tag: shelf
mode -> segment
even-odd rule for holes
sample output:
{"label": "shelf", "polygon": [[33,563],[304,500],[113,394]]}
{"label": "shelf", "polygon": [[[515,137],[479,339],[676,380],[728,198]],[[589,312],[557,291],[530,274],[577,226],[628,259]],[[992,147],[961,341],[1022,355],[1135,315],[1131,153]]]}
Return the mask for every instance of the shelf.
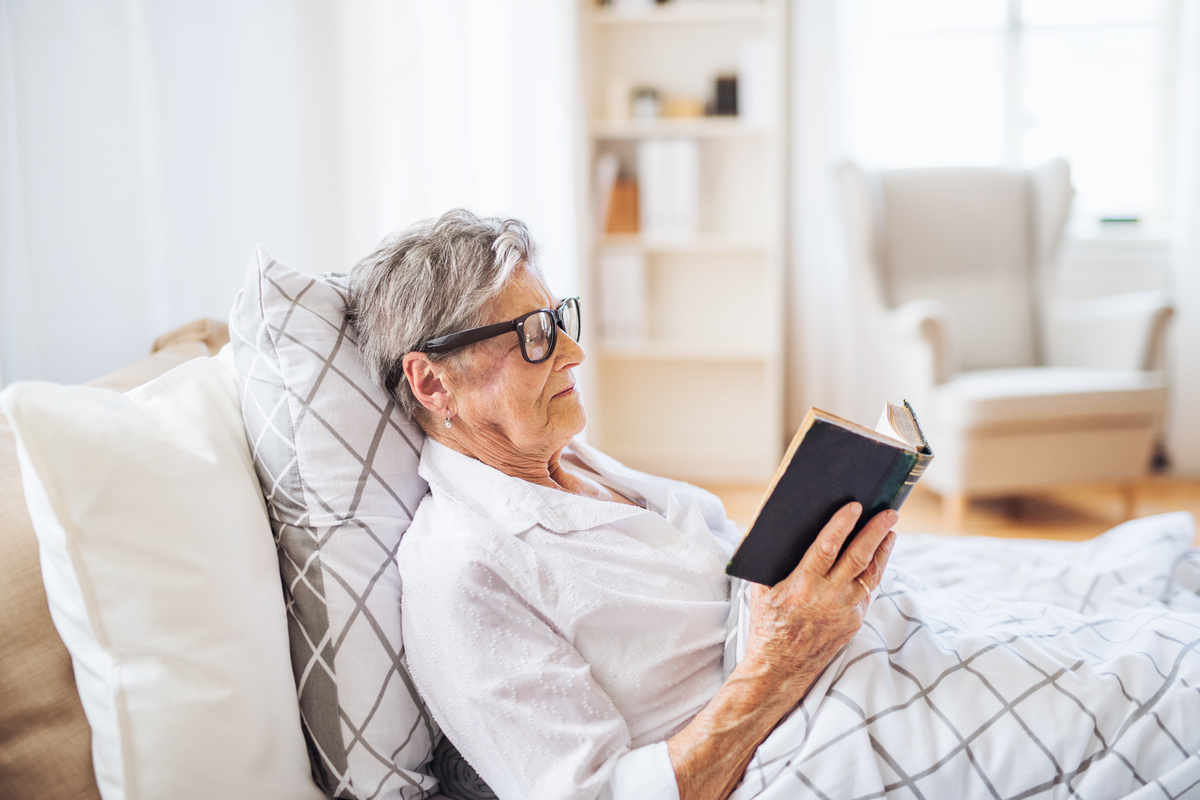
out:
{"label": "shelf", "polygon": [[603,359],[645,362],[666,361],[692,363],[733,362],[766,364],[774,355],[765,348],[739,347],[723,348],[684,344],[658,343],[651,343],[643,346],[617,346],[603,344],[599,345],[599,356]]}
{"label": "shelf", "polygon": [[[589,219],[605,216],[595,207],[615,159],[620,173],[638,181],[639,201],[675,225],[641,225],[646,234],[609,234],[588,230],[583,253],[584,285],[598,300],[585,369],[590,414],[589,435],[595,446],[635,468],[687,480],[715,482],[766,481],[774,473],[783,450],[784,341],[782,300],[784,293],[786,136],[787,0],[676,0],[635,9],[620,0],[601,6],[599,0],[578,0],[586,124],[580,127],[579,169],[588,179]],[[748,102],[739,116],[628,118],[626,99],[639,87],[653,87],[665,98],[710,98],[716,76],[745,71]],[[653,235],[656,230],[679,230],[677,235]]]}
{"label": "shelf", "polygon": [[644,8],[621,8],[616,6],[592,7],[591,20],[594,24],[608,26],[695,23],[727,23],[736,22],[759,23],[767,21],[767,10],[761,0],[687,0],[683,2],[670,2],[660,5],[650,5]]}
{"label": "shelf", "polygon": [[716,253],[761,253],[767,250],[769,245],[763,238],[713,233],[702,233],[690,238],[650,238],[635,234],[611,234],[600,237],[597,242],[597,246],[603,249],[608,248],[636,249],[649,253],[698,255]]}
{"label": "shelf", "polygon": [[629,139],[633,140],[647,138],[675,136],[691,136],[703,138],[734,138],[766,136],[768,129],[765,124],[747,122],[736,117],[697,117],[693,118],[664,118],[648,120],[635,119],[623,120],[598,120],[593,124],[592,135],[597,139],[606,140]]}

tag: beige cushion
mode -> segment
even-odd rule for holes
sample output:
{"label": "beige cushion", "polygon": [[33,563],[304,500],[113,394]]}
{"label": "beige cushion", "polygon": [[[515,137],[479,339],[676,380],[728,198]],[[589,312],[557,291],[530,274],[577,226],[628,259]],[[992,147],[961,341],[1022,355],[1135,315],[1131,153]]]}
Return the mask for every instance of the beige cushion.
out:
{"label": "beige cushion", "polygon": [[7,418],[0,414],[0,570],[0,683],[0,798],[99,798],[92,767],[90,731],[75,687],[69,654],[53,627],[41,578],[36,538],[25,505],[13,438]]}

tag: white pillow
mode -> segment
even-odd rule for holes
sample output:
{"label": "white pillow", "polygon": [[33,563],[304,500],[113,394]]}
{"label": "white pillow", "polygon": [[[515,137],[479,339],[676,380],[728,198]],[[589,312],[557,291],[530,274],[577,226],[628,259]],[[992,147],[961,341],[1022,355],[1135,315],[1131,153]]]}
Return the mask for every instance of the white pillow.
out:
{"label": "white pillow", "polygon": [[231,345],[237,368],[244,423],[275,534],[288,609],[293,666],[304,728],[317,782],[330,796],[377,800],[415,800],[428,794],[437,784],[426,768],[439,734],[408,673],[401,638],[400,575],[394,559],[399,542],[428,486],[416,473],[424,435],[388,394],[371,382],[359,356],[353,330],[344,317],[350,279],[343,274],[306,275],[276,260],[261,246],[255,251],[230,316]]}
{"label": "white pillow", "polygon": [[11,385],[0,397],[15,434],[25,494],[39,544],[43,576],[53,620],[72,657],[76,682],[92,732],[93,757],[99,789],[106,800],[152,798],[322,798],[311,777],[290,670],[285,610],[270,529],[242,427],[235,381],[228,367],[213,359],[196,359],[127,394],[93,388],[33,383]]}

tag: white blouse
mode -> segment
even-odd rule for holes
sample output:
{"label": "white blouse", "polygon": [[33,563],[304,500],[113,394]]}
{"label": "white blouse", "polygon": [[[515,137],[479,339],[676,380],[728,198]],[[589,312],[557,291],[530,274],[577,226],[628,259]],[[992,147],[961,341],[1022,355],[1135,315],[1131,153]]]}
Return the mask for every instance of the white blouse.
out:
{"label": "white blouse", "polygon": [[635,472],[581,443],[574,443],[564,457],[615,491],[646,503],[647,509],[580,497],[513,478],[431,440],[425,442],[419,472],[431,486],[396,554],[402,578],[403,637],[409,669],[433,716],[470,764],[501,798],[678,798],[665,740],[684,726],[715,694],[723,679],[723,652],[730,606],[730,582],[723,570],[740,535],[715,496],[689,485]]}

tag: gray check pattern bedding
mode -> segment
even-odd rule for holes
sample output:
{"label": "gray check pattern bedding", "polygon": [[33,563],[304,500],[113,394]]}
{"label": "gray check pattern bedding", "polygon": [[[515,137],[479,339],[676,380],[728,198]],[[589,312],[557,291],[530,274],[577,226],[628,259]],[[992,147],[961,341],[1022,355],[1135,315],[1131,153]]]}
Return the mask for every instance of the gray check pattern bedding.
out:
{"label": "gray check pattern bedding", "polygon": [[892,798],[1200,798],[1200,550],[1194,550],[1192,517],[1182,513],[1132,521],[1086,543],[1075,543],[902,535],[860,633],[832,662],[803,701],[761,745],[733,799]]}

